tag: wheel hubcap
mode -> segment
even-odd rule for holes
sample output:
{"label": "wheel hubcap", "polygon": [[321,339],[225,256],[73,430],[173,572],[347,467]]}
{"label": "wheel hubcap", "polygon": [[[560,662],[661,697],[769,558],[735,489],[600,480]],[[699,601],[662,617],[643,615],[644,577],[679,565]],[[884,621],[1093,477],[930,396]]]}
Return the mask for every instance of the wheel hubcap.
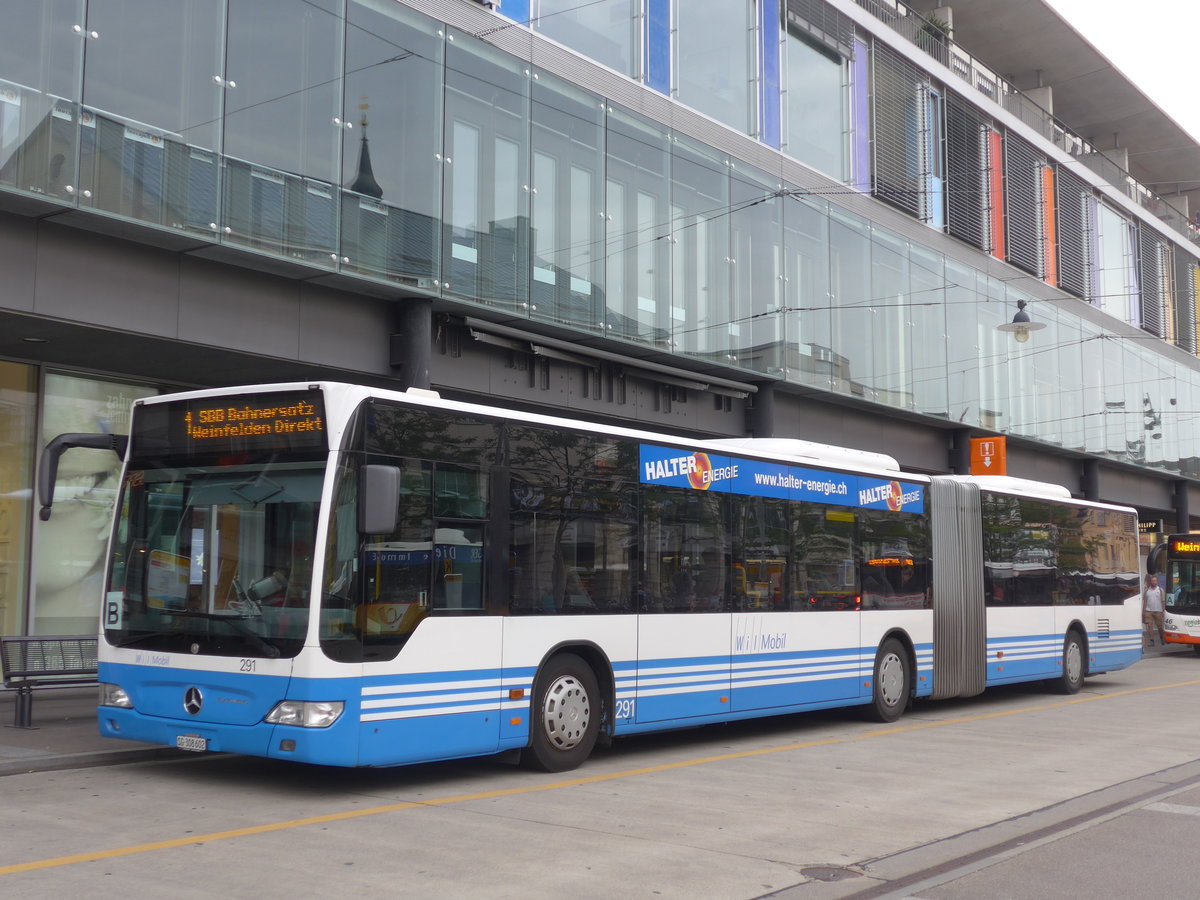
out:
{"label": "wheel hubcap", "polygon": [[1068,644],[1066,652],[1065,665],[1065,670],[1068,680],[1073,683],[1080,680],[1082,671],[1082,656],[1081,649],[1078,643],[1073,641]]}
{"label": "wheel hubcap", "polygon": [[899,657],[894,654],[888,654],[881,659],[877,681],[881,699],[889,707],[895,706],[902,701],[904,690],[904,666]]}
{"label": "wheel hubcap", "polygon": [[546,692],[542,713],[543,725],[547,736],[552,745],[561,750],[570,750],[579,744],[587,730],[590,722],[590,698],[578,679],[571,675],[563,675],[556,679]]}

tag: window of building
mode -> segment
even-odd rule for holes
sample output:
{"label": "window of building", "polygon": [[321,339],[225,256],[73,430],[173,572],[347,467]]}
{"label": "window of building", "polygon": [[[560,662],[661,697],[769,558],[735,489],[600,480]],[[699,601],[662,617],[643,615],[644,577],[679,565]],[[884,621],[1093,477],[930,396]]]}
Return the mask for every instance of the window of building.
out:
{"label": "window of building", "polygon": [[638,37],[640,33],[639,0],[607,0],[601,3],[581,4],[574,0],[535,0],[530,24],[537,31],[595,61],[630,77],[636,77],[638,73]]}
{"label": "window of building", "polygon": [[1046,270],[1045,249],[1045,227],[1042,173],[1044,163],[1039,152],[1032,144],[1006,131],[1004,135],[1005,171],[1004,208],[1007,254],[1006,260],[1013,265],[1040,278]]}
{"label": "window of building", "polygon": [[532,260],[530,308],[534,315],[593,329],[604,327],[603,286],[604,224],[602,220],[604,181],[603,105],[598,97],[542,72],[532,85],[532,150],[531,219]]}
{"label": "window of building", "polygon": [[792,195],[786,198],[783,209],[785,269],[784,298],[787,320],[784,366],[790,380],[826,388],[831,387],[834,369],[831,328],[831,309],[829,301],[829,221],[826,202]]}
{"label": "window of building", "polygon": [[668,232],[670,152],[669,136],[662,127],[616,107],[608,114],[606,208],[606,329],[611,335],[666,347],[670,331],[670,243],[662,238]]}
{"label": "window of building", "polygon": [[754,53],[755,3],[751,0],[686,0],[675,5],[675,93],[678,100],[746,134],[753,133],[755,102],[753,89],[755,68]]}
{"label": "window of building", "polygon": [[1138,324],[1138,305],[1133,223],[1107,204],[1101,203],[1097,205],[1097,240],[1095,250],[1095,277],[1091,284],[1094,292],[1089,299],[1102,310],[1128,323]]}
{"label": "window of building", "polygon": [[910,275],[908,300],[901,309],[907,331],[909,359],[908,380],[910,396],[917,412],[940,417],[948,417],[948,391],[946,373],[948,346],[945,257],[916,243],[909,245]]}
{"label": "window of building", "polygon": [[677,136],[672,145],[670,223],[672,270],[671,326],[673,344],[676,351],[726,359],[733,316],[730,298],[730,277],[736,262],[730,251],[730,218],[728,214],[730,185],[728,158],[697,142]]}
{"label": "window of building", "polygon": [[764,372],[781,373],[784,320],[783,233],[784,204],[791,201],[782,195],[779,182],[748,166],[739,166],[732,170],[731,195],[732,312],[733,317],[728,330],[728,355],[745,367]]}
{"label": "window of building", "polygon": [[939,142],[931,130],[939,124],[931,115],[935,102],[931,97],[928,75],[895,51],[877,41],[872,46],[871,98],[872,102],[872,133],[874,144],[873,192],[878,198],[896,206],[916,218],[926,221],[932,220],[930,205],[930,179],[935,173],[936,157],[930,152]]}
{"label": "window of building", "polygon": [[870,385],[876,349],[871,343],[873,308],[871,301],[871,250],[869,224],[859,217],[832,209],[829,227],[830,290],[833,360],[831,386],[835,392],[875,400],[874,392]]}
{"label": "window of building", "polygon": [[842,56],[788,27],[786,39],[785,107],[787,124],[785,152],[818,170],[839,180],[845,180],[847,173],[847,62]]}
{"label": "window of building", "polygon": [[529,77],[519,61],[456,32],[447,46],[443,213],[448,241],[443,247],[443,277],[451,293],[510,308],[528,309],[530,182],[529,143]]}

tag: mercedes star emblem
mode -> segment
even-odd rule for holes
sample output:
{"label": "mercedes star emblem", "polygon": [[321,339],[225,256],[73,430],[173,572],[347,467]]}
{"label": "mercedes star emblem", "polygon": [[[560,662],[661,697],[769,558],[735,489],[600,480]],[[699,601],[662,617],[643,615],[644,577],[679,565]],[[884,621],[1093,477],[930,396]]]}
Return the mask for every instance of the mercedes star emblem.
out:
{"label": "mercedes star emblem", "polygon": [[203,703],[203,696],[201,692],[198,688],[193,686],[188,688],[184,696],[184,708],[190,715],[197,715],[201,710]]}

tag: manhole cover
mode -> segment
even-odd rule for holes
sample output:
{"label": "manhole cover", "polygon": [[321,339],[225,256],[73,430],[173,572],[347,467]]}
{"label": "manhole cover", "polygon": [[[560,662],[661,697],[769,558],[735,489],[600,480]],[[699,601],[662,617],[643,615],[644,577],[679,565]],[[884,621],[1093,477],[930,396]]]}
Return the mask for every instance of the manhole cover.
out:
{"label": "manhole cover", "polygon": [[809,878],[824,882],[833,882],[851,878],[860,877],[860,873],[848,869],[837,867],[819,867],[809,867],[801,869],[800,873]]}

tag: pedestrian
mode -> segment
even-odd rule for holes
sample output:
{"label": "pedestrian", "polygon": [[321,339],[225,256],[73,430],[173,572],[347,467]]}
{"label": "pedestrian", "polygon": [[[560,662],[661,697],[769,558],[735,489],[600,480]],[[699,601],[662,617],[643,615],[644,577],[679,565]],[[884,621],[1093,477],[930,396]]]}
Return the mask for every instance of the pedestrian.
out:
{"label": "pedestrian", "polygon": [[1153,645],[1155,632],[1157,632],[1160,644],[1165,644],[1165,638],[1163,624],[1164,613],[1163,598],[1163,591],[1159,585],[1157,575],[1150,575],[1143,596],[1143,624],[1150,629],[1147,646]]}

